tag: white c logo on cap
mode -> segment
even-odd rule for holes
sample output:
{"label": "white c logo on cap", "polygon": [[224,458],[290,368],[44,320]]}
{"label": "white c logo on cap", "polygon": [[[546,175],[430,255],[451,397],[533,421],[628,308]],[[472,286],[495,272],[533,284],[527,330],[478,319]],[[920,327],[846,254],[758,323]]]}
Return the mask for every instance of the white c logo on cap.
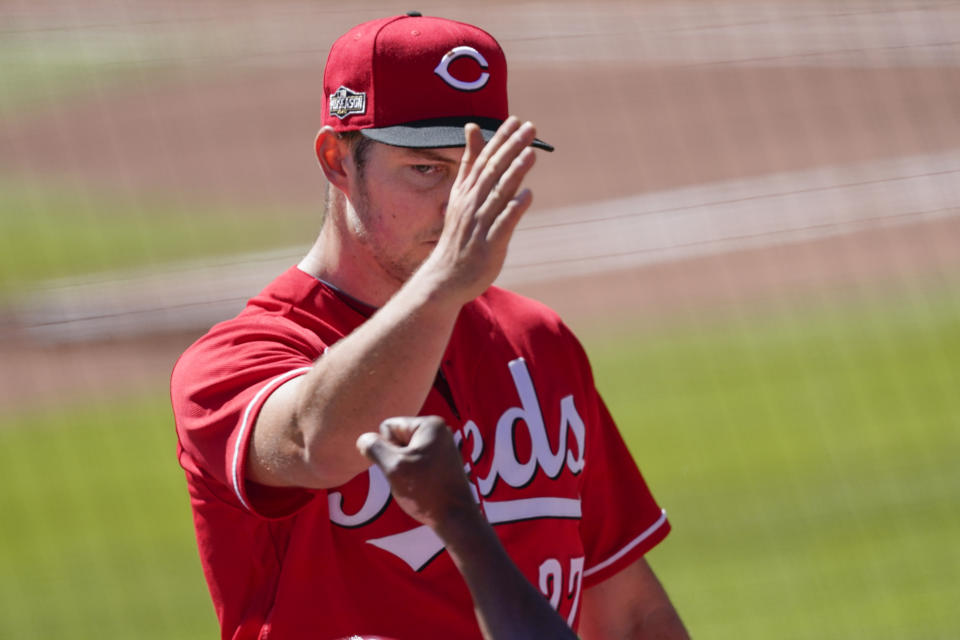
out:
{"label": "white c logo on cap", "polygon": [[490,78],[490,74],[485,70],[476,81],[469,82],[464,82],[453,77],[449,72],[448,67],[455,59],[465,56],[472,58],[479,64],[482,69],[488,69],[488,63],[481,53],[469,46],[458,46],[446,53],[434,71],[438,75],[448,84],[454,88],[464,91],[475,91],[484,87]]}

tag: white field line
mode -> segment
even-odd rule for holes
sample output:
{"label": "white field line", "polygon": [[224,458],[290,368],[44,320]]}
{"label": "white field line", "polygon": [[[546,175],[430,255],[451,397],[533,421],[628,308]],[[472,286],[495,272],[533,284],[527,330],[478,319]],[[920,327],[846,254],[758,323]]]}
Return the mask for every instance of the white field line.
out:
{"label": "white field line", "polygon": [[942,217],[960,215],[960,149],[944,153],[881,160],[851,166],[827,167],[714,183],[529,214],[517,229],[500,282],[507,284],[557,278],[743,249],[820,238],[864,229],[924,221]]}
{"label": "white field line", "polygon": [[[714,183],[527,214],[516,233],[503,271],[496,284],[509,287],[522,283],[554,279],[824,237],[861,230],[960,215],[960,149],[951,152],[883,160],[841,167],[828,167]],[[179,330],[198,330],[237,313],[249,297],[255,294],[275,276],[298,261],[308,247],[295,248],[171,266],[161,270],[129,272],[49,283],[17,308],[17,320],[36,340],[71,341]]]}

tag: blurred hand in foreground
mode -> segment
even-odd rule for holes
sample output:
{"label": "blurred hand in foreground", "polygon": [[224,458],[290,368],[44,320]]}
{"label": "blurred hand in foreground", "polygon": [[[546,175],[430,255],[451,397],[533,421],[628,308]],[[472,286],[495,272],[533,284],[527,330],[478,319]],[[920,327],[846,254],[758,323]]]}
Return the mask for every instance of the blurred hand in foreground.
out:
{"label": "blurred hand in foreground", "polygon": [[485,523],[471,494],[460,456],[451,432],[442,419],[436,416],[424,417],[401,417],[388,419],[381,424],[379,433],[363,433],[357,440],[358,449],[382,469],[390,484],[393,497],[404,511],[420,522],[440,532],[452,519],[470,519]]}
{"label": "blurred hand in foreground", "polygon": [[358,449],[381,468],[390,484],[393,497],[405,512],[437,533],[470,589],[479,626],[486,640],[530,640],[546,638],[576,640],[576,635],[550,605],[544,596],[526,579],[506,553],[498,538],[474,501],[459,453],[450,430],[440,417],[393,417],[380,424],[380,433],[363,433],[357,440]]}

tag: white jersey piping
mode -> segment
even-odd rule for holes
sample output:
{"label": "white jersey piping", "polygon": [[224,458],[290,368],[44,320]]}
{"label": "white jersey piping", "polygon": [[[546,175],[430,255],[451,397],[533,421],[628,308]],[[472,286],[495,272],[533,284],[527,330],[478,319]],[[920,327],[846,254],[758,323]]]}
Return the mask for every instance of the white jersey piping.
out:
{"label": "white jersey piping", "polygon": [[604,569],[617,561],[634,548],[648,538],[662,526],[667,521],[666,510],[661,509],[661,514],[658,520],[642,533],[606,560],[588,569],[584,570],[583,576],[588,577],[593,574]]}
{"label": "white jersey piping", "polygon": [[249,419],[253,408],[264,394],[274,389],[284,382],[310,370],[313,367],[302,367],[282,374],[272,379],[257,392],[245,409],[235,444],[232,465],[232,481],[235,494],[244,508],[251,512],[254,511],[244,498],[240,486],[240,451],[249,427]]}

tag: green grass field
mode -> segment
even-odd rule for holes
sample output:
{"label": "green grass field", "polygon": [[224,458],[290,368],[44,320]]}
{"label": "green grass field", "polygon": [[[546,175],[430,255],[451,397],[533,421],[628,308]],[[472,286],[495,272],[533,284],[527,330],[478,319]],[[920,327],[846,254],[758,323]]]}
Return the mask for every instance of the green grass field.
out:
{"label": "green grass field", "polygon": [[[0,116],[12,117],[35,108],[56,104],[71,97],[84,96],[145,75],[143,66],[131,61],[123,62],[101,55],[95,55],[90,48],[62,45],[58,46],[42,38],[35,38],[13,32],[5,32],[5,38],[0,49]],[[30,36],[55,33],[54,29],[31,33]]]}
{"label": "green grass field", "polygon": [[[696,638],[759,638],[915,639],[956,638],[960,625],[956,604],[960,597],[960,478],[960,402],[956,363],[960,362],[960,295],[953,289],[878,300],[856,300],[789,311],[696,320],[632,334],[627,340],[586,336],[599,382],[656,494],[671,516],[675,531],[650,557]],[[4,524],[0,529],[0,638],[213,638],[217,632],[195,550],[184,482],[175,460],[173,430],[163,388],[155,396],[74,408],[70,411],[4,416],[0,428],[0,465],[7,479],[0,501]]]}
{"label": "green grass field", "polygon": [[[5,12],[4,37],[0,42],[0,117],[13,118],[36,109],[61,105],[73,100],[82,100],[119,88],[159,82],[182,73],[184,69],[195,69],[192,58],[210,59],[209,55],[218,53],[208,49],[206,55],[193,48],[193,55],[172,47],[171,39],[180,45],[210,43],[209,37],[200,30],[177,30],[137,29],[135,24],[123,26],[123,19],[115,15],[112,26],[110,18],[87,16],[77,24],[66,14],[46,16],[52,21],[46,24],[17,21],[18,12],[13,10],[12,15]],[[76,18],[84,13],[77,9]]]}
{"label": "green grass field", "polygon": [[[4,172],[0,179],[0,305],[48,279],[154,265],[176,261],[311,244],[318,230],[322,203],[318,202],[315,210],[229,207],[193,197],[188,201],[168,191],[121,196],[119,190],[99,189],[64,177],[50,178]],[[81,28],[42,28],[10,31],[0,43],[0,119],[15,128],[17,119],[65,103],[95,99],[105,93],[182,79],[184,73],[216,75],[222,69],[214,60],[230,60],[202,30],[175,31],[176,42],[211,48],[201,69],[169,47],[172,31],[128,33],[119,23],[94,40]]]}
{"label": "green grass field", "polygon": [[634,338],[626,348],[614,342],[594,346],[598,380],[676,531],[651,557],[696,635],[703,638],[918,638],[956,638],[960,625],[956,604],[960,598],[960,472],[960,396],[957,391],[960,350],[960,308],[956,290],[898,298],[730,320],[715,326],[688,327]]}
{"label": "green grass field", "polygon": [[0,638],[217,638],[216,623],[198,562],[184,481],[176,462],[175,441],[167,399],[161,388],[154,396],[86,406],[55,413],[33,413],[4,418],[0,433],[0,461],[7,481],[0,498],[4,524],[0,529]]}
{"label": "green grass field", "polygon": [[147,267],[178,260],[224,255],[296,245],[309,246],[319,229],[320,209],[313,211],[254,211],[202,205],[192,201],[189,205],[175,198],[158,196],[147,201],[143,198],[127,198],[61,183],[18,181],[0,178],[0,295],[0,302],[46,279],[135,267]]}

